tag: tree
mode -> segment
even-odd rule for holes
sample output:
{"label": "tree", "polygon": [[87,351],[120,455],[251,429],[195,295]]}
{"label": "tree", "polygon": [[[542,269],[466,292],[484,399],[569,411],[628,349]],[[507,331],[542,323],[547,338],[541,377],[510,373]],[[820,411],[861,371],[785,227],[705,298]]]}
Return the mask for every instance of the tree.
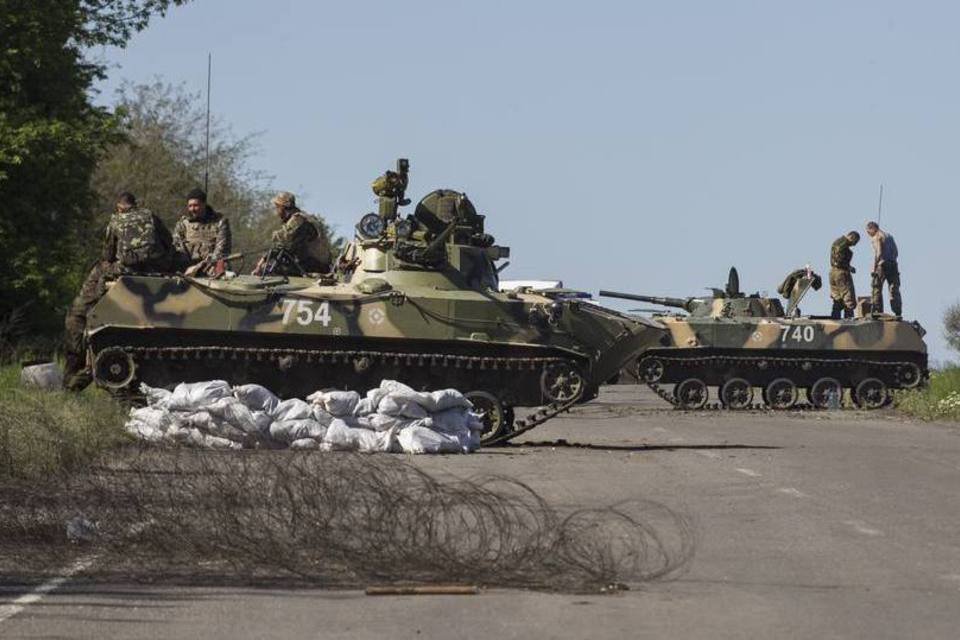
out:
{"label": "tree", "polygon": [[0,0],[0,123],[0,292],[0,319],[8,316],[16,309],[28,308],[29,323],[37,328],[51,330],[60,325],[62,308],[68,303],[84,271],[83,255],[75,249],[88,232],[91,221],[92,192],[89,183],[101,152],[119,139],[118,119],[108,110],[90,103],[92,82],[104,76],[104,66],[85,59],[84,49],[97,45],[124,46],[133,33],[145,28],[152,15],[164,13],[169,6],[183,4],[186,0]]}
{"label": "tree", "polygon": [[[205,166],[205,113],[201,96],[187,92],[183,87],[157,81],[151,84],[137,85],[123,84],[117,94],[117,112],[123,116],[120,125],[124,138],[109,146],[94,173],[93,184],[97,196],[98,218],[90,228],[87,246],[95,249],[119,191],[128,190],[137,195],[140,204],[156,213],[172,228],[184,209],[186,193],[194,187],[203,185]],[[208,200],[213,207],[228,216],[233,234],[235,252],[257,253],[265,248],[272,232],[280,224],[269,201],[273,193],[270,187],[271,176],[249,167],[248,162],[257,149],[255,135],[236,136],[221,120],[215,119],[211,127]]]}
{"label": "tree", "polygon": [[944,335],[949,345],[955,350],[960,351],[960,303],[954,303],[945,310],[943,318],[944,326]]}

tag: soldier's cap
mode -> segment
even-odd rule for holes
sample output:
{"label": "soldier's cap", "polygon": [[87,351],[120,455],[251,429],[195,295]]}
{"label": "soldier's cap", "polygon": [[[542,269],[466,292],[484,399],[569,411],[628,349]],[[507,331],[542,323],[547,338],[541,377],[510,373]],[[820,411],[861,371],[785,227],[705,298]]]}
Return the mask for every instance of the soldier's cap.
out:
{"label": "soldier's cap", "polygon": [[282,191],[277,193],[272,200],[272,203],[277,206],[286,207],[291,207],[296,206],[296,202],[294,194],[286,191]]}
{"label": "soldier's cap", "polygon": [[848,238],[850,238],[852,242],[856,243],[857,242],[858,242],[860,238],[860,234],[856,230],[852,230],[846,234]]}
{"label": "soldier's cap", "polygon": [[189,202],[189,200],[198,200],[202,202],[206,202],[207,196],[206,192],[198,187],[193,189],[187,194],[186,198]]}

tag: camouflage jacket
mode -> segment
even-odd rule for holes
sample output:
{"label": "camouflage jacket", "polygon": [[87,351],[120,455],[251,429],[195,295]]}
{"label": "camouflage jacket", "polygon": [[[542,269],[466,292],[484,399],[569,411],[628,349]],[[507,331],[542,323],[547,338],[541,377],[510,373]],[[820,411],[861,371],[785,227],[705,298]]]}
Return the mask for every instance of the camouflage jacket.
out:
{"label": "camouflage jacket", "polygon": [[321,222],[311,215],[299,210],[291,215],[279,230],[273,233],[272,238],[273,247],[285,250],[294,256],[306,271],[323,271],[328,270],[331,258],[328,239]]}
{"label": "camouflage jacket", "polygon": [[179,262],[188,266],[206,260],[213,262],[229,254],[232,247],[231,230],[227,219],[208,205],[204,213],[196,219],[192,218],[186,212],[178,221],[173,232],[173,245],[178,255]]}
{"label": "camouflage jacket", "polygon": [[126,212],[118,212],[113,215],[108,223],[104,248],[101,256],[103,261],[116,264],[121,271],[164,271],[170,268],[172,241],[170,232],[162,221],[147,209],[134,209]]}
{"label": "camouflage jacket", "polygon": [[850,271],[853,254],[850,242],[845,235],[834,241],[831,247],[830,258],[830,264],[832,268]]}

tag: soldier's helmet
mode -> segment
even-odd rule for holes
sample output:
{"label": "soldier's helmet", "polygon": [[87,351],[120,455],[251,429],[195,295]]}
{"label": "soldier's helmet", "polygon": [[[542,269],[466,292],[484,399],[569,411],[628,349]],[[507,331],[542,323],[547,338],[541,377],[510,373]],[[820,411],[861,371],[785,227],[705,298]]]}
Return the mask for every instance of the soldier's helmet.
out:
{"label": "soldier's helmet", "polygon": [[281,191],[275,195],[271,202],[276,206],[279,206],[285,208],[291,208],[296,206],[296,202],[294,194],[285,191]]}

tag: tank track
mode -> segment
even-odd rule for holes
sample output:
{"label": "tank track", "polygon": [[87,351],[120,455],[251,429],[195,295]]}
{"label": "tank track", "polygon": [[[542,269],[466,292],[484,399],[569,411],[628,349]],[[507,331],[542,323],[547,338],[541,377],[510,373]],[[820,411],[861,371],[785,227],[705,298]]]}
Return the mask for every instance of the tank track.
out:
{"label": "tank track", "polygon": [[[113,345],[108,348],[121,350],[133,357],[141,357],[145,360],[200,360],[204,358],[227,360],[248,360],[267,361],[290,357],[304,358],[306,362],[350,364],[366,357],[371,362],[381,361],[408,366],[435,367],[451,367],[482,370],[529,371],[541,371],[550,364],[565,363],[576,369],[578,364],[574,359],[557,357],[515,357],[499,356],[495,357],[437,353],[420,353],[360,350],[274,348],[207,346],[176,347],[172,346],[125,346]],[[586,387],[585,382],[572,398],[563,402],[552,402],[538,407],[526,418],[515,420],[508,430],[488,440],[483,440],[484,446],[506,443],[570,409],[580,401]],[[129,396],[130,388],[116,389],[113,394],[125,397]]]}
{"label": "tank track", "polygon": [[[668,356],[657,354],[656,359],[680,365],[689,369],[713,369],[734,366],[742,370],[749,367],[765,370],[777,366],[786,373],[783,377],[791,377],[785,372],[792,367],[806,372],[817,366],[827,377],[830,368],[837,369],[843,367],[868,366],[873,370],[887,369],[895,378],[897,369],[903,366],[916,366],[916,363],[909,361],[883,361],[851,358],[845,359],[797,358],[773,357],[762,356],[742,357],[718,355],[693,357],[675,356]],[[661,383],[645,381],[639,375],[637,379],[644,383],[662,399],[669,403],[677,410],[686,410],[673,394],[663,389]],[[688,410],[695,411],[704,411],[727,410],[720,401],[708,402],[703,408]],[[754,403],[736,411],[745,411],[774,410],[763,403]],[[821,410],[808,402],[796,402],[790,410]],[[848,407],[847,403],[841,398],[841,406]]]}

